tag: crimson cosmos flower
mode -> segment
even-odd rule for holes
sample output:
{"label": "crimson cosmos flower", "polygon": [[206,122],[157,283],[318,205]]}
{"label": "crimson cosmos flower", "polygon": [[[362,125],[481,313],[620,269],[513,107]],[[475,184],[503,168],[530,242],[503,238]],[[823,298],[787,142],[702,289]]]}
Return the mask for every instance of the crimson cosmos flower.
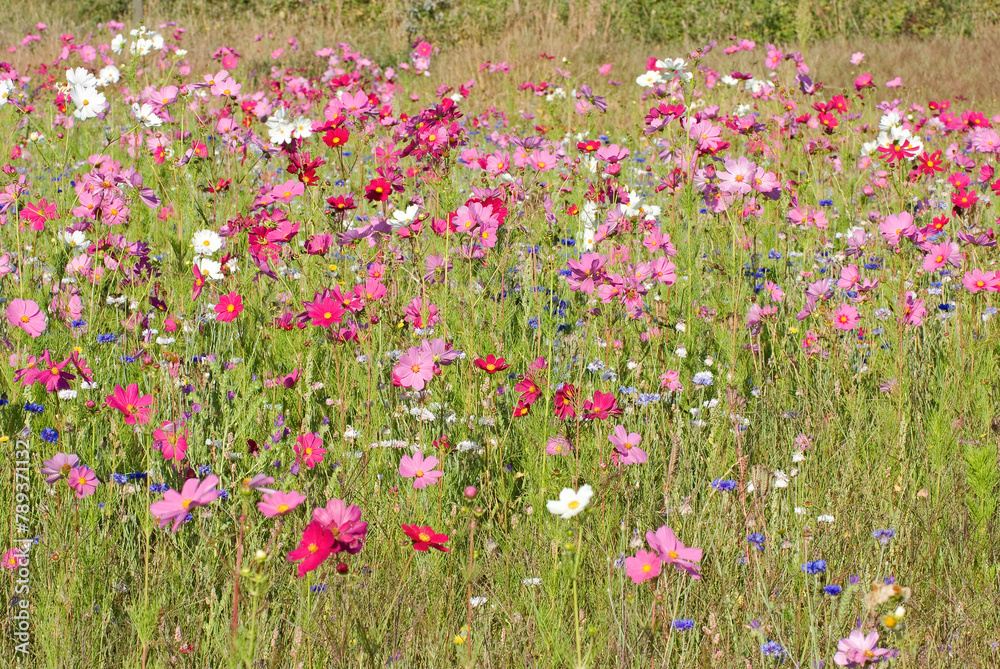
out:
{"label": "crimson cosmos flower", "polygon": [[493,374],[504,370],[510,367],[503,358],[498,358],[491,354],[484,359],[480,358],[474,361],[475,365],[489,374]]}
{"label": "crimson cosmos flower", "polygon": [[450,539],[447,535],[434,532],[430,526],[406,525],[401,525],[403,530],[413,543],[413,549],[425,552],[431,547],[443,552],[450,552],[450,550],[442,545]]}

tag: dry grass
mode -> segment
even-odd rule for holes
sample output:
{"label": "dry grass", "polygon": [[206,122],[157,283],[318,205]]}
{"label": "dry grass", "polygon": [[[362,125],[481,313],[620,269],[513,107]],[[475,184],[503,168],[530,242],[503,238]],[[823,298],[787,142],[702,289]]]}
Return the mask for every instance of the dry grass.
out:
{"label": "dry grass", "polygon": [[[605,62],[614,64],[612,77],[628,84],[643,70],[648,56],[678,56],[699,44],[656,45],[636,43],[612,32],[591,3],[570,17],[568,26],[541,12],[510,15],[508,31],[484,41],[443,44],[434,66],[434,85],[444,80],[455,86],[472,78],[484,79],[477,67],[488,60],[509,62],[516,82],[556,79],[555,64],[598,83],[597,66]],[[997,92],[1000,87],[1000,51],[989,46],[1000,41],[1000,26],[986,26],[977,38],[941,37],[925,39],[852,40],[822,41],[807,46],[805,52],[814,79],[822,81],[831,92],[850,88],[858,70],[849,64],[849,55],[858,50],[867,54],[860,71],[870,72],[879,85],[898,75],[917,100],[964,98],[991,114],[1000,111]],[[302,45],[299,53],[286,55],[283,64],[303,65],[312,61],[311,53],[317,48],[346,40],[389,65],[404,57],[408,46],[401,22],[386,22],[380,29],[341,20],[336,11],[276,17],[267,20],[254,16],[211,17],[200,2],[187,16],[161,16],[154,1],[146,0],[147,26],[175,20],[188,30],[183,42],[191,54],[195,73],[213,66],[204,59],[220,45],[235,46],[257,69],[266,71],[273,63],[268,54],[294,34]],[[48,59],[57,52],[61,32],[73,33],[81,43],[100,18],[85,26],[60,13],[64,2],[16,0],[13,11],[0,20],[0,49],[16,43],[40,20],[50,25],[41,43],[5,56],[18,70]],[[723,55],[722,44],[704,62],[722,73],[736,68],[762,74],[763,49],[759,46],[752,57]],[[558,58],[553,61],[537,57],[543,51]],[[253,40],[261,33],[268,35],[260,43]],[[786,52],[799,49],[794,45],[785,45]],[[891,98],[889,89],[879,88],[881,93]],[[562,65],[560,58],[568,58],[570,65]]]}

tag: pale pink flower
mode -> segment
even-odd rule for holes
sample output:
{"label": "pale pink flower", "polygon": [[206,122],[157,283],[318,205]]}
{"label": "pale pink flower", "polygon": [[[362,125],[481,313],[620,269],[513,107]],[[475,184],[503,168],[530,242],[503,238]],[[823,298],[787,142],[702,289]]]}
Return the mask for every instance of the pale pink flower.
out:
{"label": "pale pink flower", "polygon": [[411,456],[403,455],[399,464],[398,473],[405,478],[414,478],[413,487],[418,490],[434,484],[444,473],[434,468],[438,465],[438,459],[432,456],[425,458],[422,452],[418,450]]}
{"label": "pale pink flower", "polygon": [[35,301],[16,298],[9,303],[6,314],[8,321],[11,326],[20,328],[33,338],[40,336],[45,331],[48,320]]}
{"label": "pale pink flower", "polygon": [[647,455],[638,445],[641,441],[641,436],[637,433],[628,433],[624,426],[617,424],[612,433],[608,438],[610,442],[614,445],[617,456],[620,463],[625,465],[636,464],[641,464],[647,462]]}
{"label": "pale pink flower", "polygon": [[292,511],[300,505],[306,500],[306,496],[293,490],[288,492],[276,491],[270,494],[265,494],[257,505],[259,511],[266,517],[271,518],[278,516],[282,516]]}

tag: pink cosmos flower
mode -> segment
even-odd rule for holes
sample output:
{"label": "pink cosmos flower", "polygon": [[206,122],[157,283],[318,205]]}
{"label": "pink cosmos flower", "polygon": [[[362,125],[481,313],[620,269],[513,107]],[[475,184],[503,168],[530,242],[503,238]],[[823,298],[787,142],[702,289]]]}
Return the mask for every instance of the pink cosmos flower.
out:
{"label": "pink cosmos flower", "polygon": [[900,213],[887,216],[879,226],[880,232],[885,240],[892,246],[898,246],[901,237],[910,237],[917,232],[914,224],[912,215],[908,212],[902,212]]}
{"label": "pink cosmos flower", "polygon": [[860,321],[860,318],[857,309],[853,306],[845,303],[838,306],[835,310],[833,316],[834,327],[839,330],[848,331],[855,329]]}
{"label": "pink cosmos flower", "polygon": [[990,292],[997,292],[1000,288],[1000,281],[995,272],[991,272],[985,273],[978,269],[974,269],[963,276],[963,284],[966,289],[975,294],[982,290]]}
{"label": "pink cosmos flower", "polygon": [[242,303],[241,296],[235,292],[222,295],[219,300],[214,309],[217,315],[216,320],[220,322],[231,322],[241,313],[244,307]]}
{"label": "pink cosmos flower", "polygon": [[276,491],[270,494],[265,494],[262,499],[257,505],[258,509],[265,517],[272,518],[278,516],[282,516],[292,511],[305,501],[306,496],[294,490],[287,492]]}
{"label": "pink cosmos flower", "polygon": [[95,473],[86,466],[71,468],[67,476],[67,482],[70,488],[75,491],[77,499],[81,499],[94,493],[99,483]]}
{"label": "pink cosmos flower", "polygon": [[183,423],[179,426],[170,421],[163,421],[160,428],[155,429],[153,435],[155,442],[155,446],[167,461],[174,460],[180,462],[184,460],[188,444],[186,440],[188,432]]}
{"label": "pink cosmos flower", "polygon": [[627,576],[631,578],[637,584],[648,580],[657,578],[661,574],[662,560],[655,552],[643,550],[639,549],[635,556],[626,558],[624,563]]}
{"label": "pink cosmos flower", "polygon": [[667,526],[662,526],[655,533],[649,530],[646,534],[646,541],[653,549],[657,551],[661,560],[667,563],[674,564],[677,568],[688,572],[696,580],[701,578],[699,565],[695,564],[701,561],[703,550],[684,546],[676,537],[672,530]]}
{"label": "pink cosmos flower", "polygon": [[717,173],[719,180],[719,189],[724,192],[739,194],[747,194],[752,190],[753,178],[757,168],[756,164],[750,161],[745,156],[740,156],[737,160],[726,159],[724,163],[726,169]]}
{"label": "pink cosmos flower", "polygon": [[911,291],[906,291],[901,307],[902,311],[900,318],[900,322],[911,326],[918,327],[923,324],[923,318],[928,315],[928,311],[924,305],[924,299],[917,299],[915,294]]}
{"label": "pink cosmos flower", "polygon": [[27,202],[20,212],[20,216],[28,220],[32,223],[32,229],[36,231],[40,231],[44,230],[46,220],[54,220],[60,218],[55,203],[48,203],[44,197],[36,203]]}
{"label": "pink cosmos flower", "polygon": [[874,630],[866,636],[860,629],[854,629],[848,637],[838,641],[838,651],[834,657],[834,661],[838,666],[857,667],[862,667],[868,662],[879,663],[882,657],[888,653],[889,649],[878,648],[877,643],[880,635]]}
{"label": "pink cosmos flower", "polygon": [[47,324],[47,318],[41,311],[37,303],[31,300],[25,300],[16,298],[11,301],[6,312],[8,321],[11,326],[20,328],[33,338],[40,336],[45,331]]}
{"label": "pink cosmos flower", "polygon": [[333,548],[336,542],[336,538],[331,530],[323,528],[319,523],[312,522],[304,530],[301,539],[297,548],[287,554],[287,561],[292,562],[302,561],[298,567],[298,577],[303,578],[305,574],[318,568],[323,561],[333,552]]}
{"label": "pink cosmos flower", "polygon": [[939,244],[932,245],[928,253],[924,258],[922,266],[923,270],[927,272],[937,271],[946,265],[950,264],[956,267],[961,267],[962,261],[962,255],[958,244],[951,241],[946,241]]}
{"label": "pink cosmos flower", "polygon": [[108,407],[119,410],[125,417],[125,423],[132,425],[144,425],[150,421],[150,411],[148,407],[152,404],[152,396],[147,394],[140,397],[137,384],[130,384],[126,389],[116,384],[114,394],[106,397],[106,403]]}
{"label": "pink cosmos flower", "polygon": [[567,438],[562,435],[554,435],[547,440],[546,447],[546,455],[562,456],[566,456],[570,454],[573,448]]}
{"label": "pink cosmos flower", "polygon": [[158,526],[164,528],[173,521],[172,532],[176,532],[184,521],[187,515],[195,508],[209,504],[223,494],[221,490],[216,490],[215,486],[219,483],[219,478],[214,475],[210,475],[202,481],[195,478],[188,479],[183,486],[181,491],[168,490],[164,492],[164,499],[153,503],[150,507],[150,511],[158,521]]}
{"label": "pink cosmos flower", "polygon": [[344,551],[350,554],[357,554],[362,548],[367,535],[368,523],[360,521],[361,511],[357,505],[346,505],[342,500],[335,498],[329,500],[327,506],[314,509],[312,516],[312,521],[333,532],[337,542],[334,547],[334,552]]}
{"label": "pink cosmos flower", "polygon": [[418,391],[422,390],[426,384],[433,376],[434,363],[432,355],[427,351],[419,347],[411,347],[400,359],[399,364],[393,369],[394,382],[398,379],[399,385]]}
{"label": "pink cosmos flower", "polygon": [[845,290],[851,290],[860,279],[860,274],[858,266],[854,264],[852,264],[842,268],[841,272],[841,276],[837,283],[837,286]]}
{"label": "pink cosmos flower", "polygon": [[79,457],[75,454],[65,454],[60,452],[50,459],[43,462],[43,466],[41,472],[45,477],[46,483],[52,484],[65,477],[69,474],[71,470],[79,466]]}
{"label": "pink cosmos flower", "polygon": [[308,468],[313,468],[319,463],[323,461],[326,450],[322,446],[322,439],[312,433],[307,433],[297,437],[297,442],[293,449],[296,455],[296,462],[303,464]]}
{"label": "pink cosmos flower", "polygon": [[617,424],[612,433],[608,438],[610,442],[614,445],[619,462],[626,465],[646,463],[647,459],[647,454],[637,446],[641,441],[641,436],[637,433],[628,433],[624,426]]}
{"label": "pink cosmos flower", "polygon": [[661,382],[661,387],[673,392],[683,392],[683,386],[679,381],[679,372],[675,370],[669,370],[659,377]]}
{"label": "pink cosmos flower", "polygon": [[28,563],[28,561],[20,549],[15,548],[11,548],[3,554],[2,558],[0,558],[0,566],[8,570],[13,570]]}
{"label": "pink cosmos flower", "polygon": [[432,456],[425,458],[422,452],[417,450],[412,457],[406,455],[402,456],[398,470],[400,475],[405,478],[414,478],[413,485],[415,489],[421,489],[434,484],[443,476],[443,472],[434,469],[438,464],[438,459]]}
{"label": "pink cosmos flower", "polygon": [[856,66],[860,65],[865,56],[864,52],[855,52],[851,54],[850,60],[851,64]]}

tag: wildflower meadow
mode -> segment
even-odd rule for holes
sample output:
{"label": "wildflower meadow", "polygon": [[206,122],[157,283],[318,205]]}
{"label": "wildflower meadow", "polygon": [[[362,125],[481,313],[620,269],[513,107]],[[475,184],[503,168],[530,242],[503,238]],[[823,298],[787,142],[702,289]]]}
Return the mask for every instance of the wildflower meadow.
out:
{"label": "wildflower meadow", "polygon": [[900,76],[873,76],[874,51],[849,56],[847,84],[828,86],[804,50],[725,35],[696,49],[648,49],[645,65],[581,64],[542,43],[518,62],[483,58],[449,79],[436,70],[449,44],[418,39],[388,61],[337,37],[312,45],[276,27],[251,39],[189,50],[190,32],[176,22],[127,25],[112,20],[57,37],[43,22],[0,47],[0,209],[0,497],[3,666],[40,667],[866,667],[994,667],[1000,665],[997,516],[1000,442],[1000,268],[996,237],[1000,108],[961,94],[930,100]]}

